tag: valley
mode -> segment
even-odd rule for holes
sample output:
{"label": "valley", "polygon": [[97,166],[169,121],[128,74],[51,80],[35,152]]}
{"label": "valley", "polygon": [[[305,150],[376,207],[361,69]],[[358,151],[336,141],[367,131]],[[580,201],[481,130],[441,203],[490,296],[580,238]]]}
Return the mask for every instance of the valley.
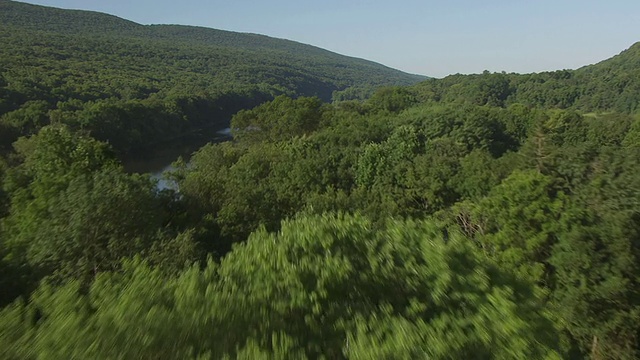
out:
{"label": "valley", "polygon": [[[344,56],[313,46],[267,36],[180,25],[143,25],[107,14],[0,0],[0,358],[6,359],[424,359],[634,359],[640,357],[640,71],[640,41],[593,65],[528,74],[493,72],[435,78],[405,73],[370,61]],[[170,180],[160,175],[170,169]]]}

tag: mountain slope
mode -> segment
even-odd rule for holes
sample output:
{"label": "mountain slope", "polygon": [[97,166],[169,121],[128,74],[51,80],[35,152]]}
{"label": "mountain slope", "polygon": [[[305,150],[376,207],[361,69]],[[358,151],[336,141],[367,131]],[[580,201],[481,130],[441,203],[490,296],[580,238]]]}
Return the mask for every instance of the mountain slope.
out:
{"label": "mountain slope", "polygon": [[405,73],[373,62],[341,55],[319,48],[287,40],[273,38],[268,36],[219,30],[199,27],[172,25],[142,25],[110,15],[90,11],[66,10],[39,6],[5,0],[0,0],[0,22],[5,26],[70,35],[80,34],[143,39],[147,41],[164,41],[170,43],[185,45],[214,47],[213,50],[221,48],[230,48],[235,50],[252,51],[251,55],[265,55],[269,59],[303,70],[312,76],[330,80],[328,85],[340,89],[348,86],[377,85],[408,85],[424,79],[424,77]]}
{"label": "mountain slope", "polygon": [[50,122],[61,122],[78,129],[87,131],[97,138],[109,141],[120,151],[149,146],[170,138],[205,127],[225,127],[231,115],[240,109],[252,107],[281,94],[292,96],[317,96],[328,101],[334,92],[350,87],[369,88],[387,85],[406,85],[416,83],[426,77],[404,73],[370,61],[344,56],[312,46],[266,36],[179,25],[142,25],[113,16],[96,12],[57,9],[4,0],[0,0],[0,138],[0,146],[7,147],[17,136],[31,134]]}
{"label": "mountain slope", "polygon": [[613,109],[624,112],[632,112],[640,109],[640,42],[636,42],[630,48],[611,58],[593,65],[583,67],[575,71],[576,80],[581,86],[581,95],[576,105],[586,108],[605,109]]}
{"label": "mountain slope", "polygon": [[640,110],[640,41],[618,55],[593,65],[585,66],[576,70],[565,70],[528,74],[489,73],[466,75],[453,75],[440,79],[429,79],[415,86],[414,90],[422,100],[454,102],[467,102],[479,105],[503,106],[515,103],[521,103],[531,106],[549,108],[569,108],[589,112],[615,111],[626,113],[633,113]]}
{"label": "mountain slope", "polygon": [[86,11],[61,9],[29,4],[6,0],[0,0],[0,20],[4,27],[10,25],[27,29],[38,30],[56,31],[60,32],[73,33],[88,31],[96,33],[101,32],[122,32],[131,31],[141,27],[141,25],[110,15],[96,12]]}

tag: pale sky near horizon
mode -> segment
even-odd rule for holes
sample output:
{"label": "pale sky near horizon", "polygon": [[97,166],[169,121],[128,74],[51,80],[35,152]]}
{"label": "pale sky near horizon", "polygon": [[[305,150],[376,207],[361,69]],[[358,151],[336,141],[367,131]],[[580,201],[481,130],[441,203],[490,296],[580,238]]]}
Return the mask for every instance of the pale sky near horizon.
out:
{"label": "pale sky near horizon", "polygon": [[601,61],[619,53],[640,40],[640,0],[486,0],[482,1],[460,0],[397,0],[393,1],[331,0],[309,2],[289,0],[257,1],[253,0],[27,0],[28,3],[71,9],[80,9],[104,12],[143,24],[172,24],[193,25],[233,31],[248,32],[288,39],[324,48],[342,54],[372,60],[407,72],[437,77],[458,73],[478,73],[484,70],[523,73],[576,68]]}

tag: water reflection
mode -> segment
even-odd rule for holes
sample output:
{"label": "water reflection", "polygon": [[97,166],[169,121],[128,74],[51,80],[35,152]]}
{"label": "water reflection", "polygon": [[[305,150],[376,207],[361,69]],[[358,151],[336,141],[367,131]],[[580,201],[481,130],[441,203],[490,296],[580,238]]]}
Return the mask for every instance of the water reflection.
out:
{"label": "water reflection", "polygon": [[130,173],[146,173],[150,174],[152,178],[157,180],[157,186],[158,190],[169,189],[177,190],[177,184],[172,180],[165,178],[165,172],[175,169],[172,165],[179,157],[188,162],[192,154],[208,143],[227,141],[231,139],[231,128],[224,128],[208,134],[205,133],[176,143],[168,144],[166,147],[154,150],[152,153],[145,152],[130,157],[123,160],[123,165],[126,171]]}

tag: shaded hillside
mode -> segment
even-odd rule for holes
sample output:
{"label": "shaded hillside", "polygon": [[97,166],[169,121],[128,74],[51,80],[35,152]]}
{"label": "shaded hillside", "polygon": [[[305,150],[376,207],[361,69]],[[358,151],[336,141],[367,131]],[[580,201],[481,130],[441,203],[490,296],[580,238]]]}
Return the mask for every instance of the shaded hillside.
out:
{"label": "shaded hillside", "polygon": [[575,76],[582,90],[576,103],[578,107],[589,109],[613,109],[624,112],[632,112],[640,109],[640,42],[638,42],[618,55],[594,65],[586,66],[575,71]]}
{"label": "shaded hillside", "polygon": [[38,30],[43,30],[68,33],[89,32],[97,33],[112,32],[127,32],[142,28],[139,24],[110,15],[96,12],[60,9],[6,0],[0,0],[0,22],[5,26],[17,26],[25,29]]}
{"label": "shaded hillside", "polygon": [[0,56],[0,127],[4,130],[0,143],[7,145],[18,136],[32,133],[42,126],[54,122],[61,122],[76,128],[86,130],[99,139],[110,141],[120,152],[153,144],[181,133],[205,126],[226,126],[231,115],[240,109],[252,107],[281,94],[292,96],[316,96],[329,101],[333,92],[354,86],[367,88],[385,85],[411,85],[425,77],[404,73],[372,62],[340,55],[316,47],[260,35],[239,33],[196,27],[169,25],[145,26],[109,15],[94,12],[58,9],[0,0],[0,44],[3,50]]}
{"label": "shaded hillside", "polygon": [[489,73],[466,75],[455,74],[441,79],[430,79],[418,84],[415,88],[421,99],[429,101],[466,102],[478,105],[486,105],[503,106],[515,103],[520,103],[538,107],[569,108],[585,111],[617,111],[627,113],[632,113],[640,109],[640,43],[637,43],[618,55],[593,65],[586,66],[576,70],[565,70],[528,74]]}
{"label": "shaded hillside", "polygon": [[373,62],[341,55],[316,47],[287,40],[274,38],[262,35],[226,31],[201,27],[173,25],[142,25],[110,15],[91,11],[69,10],[45,7],[11,1],[0,0],[0,21],[7,26],[72,35],[76,34],[127,37],[148,40],[163,40],[173,44],[214,46],[213,51],[222,48],[251,51],[248,61],[259,54],[266,58],[266,65],[292,66],[299,70],[307,72],[313,77],[329,81],[327,85],[336,88],[358,85],[409,85],[425,78],[424,77],[405,73]]}

